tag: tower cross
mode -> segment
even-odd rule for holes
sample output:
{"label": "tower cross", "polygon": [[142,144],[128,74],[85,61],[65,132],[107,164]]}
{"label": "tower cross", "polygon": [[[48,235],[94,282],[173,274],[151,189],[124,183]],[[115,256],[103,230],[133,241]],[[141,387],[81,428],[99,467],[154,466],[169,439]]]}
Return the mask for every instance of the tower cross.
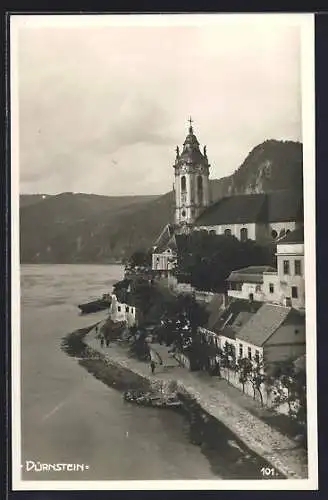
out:
{"label": "tower cross", "polygon": [[193,121],[191,117],[189,117],[188,121],[190,125],[191,127],[193,122]]}

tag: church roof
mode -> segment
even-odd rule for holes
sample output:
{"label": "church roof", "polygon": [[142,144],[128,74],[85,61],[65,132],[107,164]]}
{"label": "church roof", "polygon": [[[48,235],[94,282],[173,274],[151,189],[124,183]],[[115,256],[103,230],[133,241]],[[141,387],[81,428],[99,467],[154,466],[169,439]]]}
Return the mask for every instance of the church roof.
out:
{"label": "church roof", "polygon": [[195,222],[195,226],[206,226],[230,224],[243,224],[255,222],[285,222],[298,220],[302,220],[303,214],[302,197],[298,194],[288,190],[266,193],[235,195],[223,198],[212,205],[201,214]]}
{"label": "church roof", "polygon": [[183,145],[183,149],[181,153],[177,158],[178,162],[182,160],[188,163],[207,163],[207,157],[200,152],[199,146],[199,142],[193,130],[193,126],[190,126],[188,135],[187,135]]}

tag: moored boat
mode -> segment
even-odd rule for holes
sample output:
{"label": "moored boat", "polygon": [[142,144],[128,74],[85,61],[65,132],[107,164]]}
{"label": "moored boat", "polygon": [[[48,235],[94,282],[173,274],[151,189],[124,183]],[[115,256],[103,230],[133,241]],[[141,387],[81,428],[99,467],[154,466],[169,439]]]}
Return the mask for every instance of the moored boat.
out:
{"label": "moored boat", "polygon": [[124,400],[130,402],[134,403],[141,406],[153,407],[162,408],[174,408],[181,407],[181,403],[177,397],[173,396],[158,395],[151,393],[144,393],[137,391],[126,391],[123,395]]}
{"label": "moored boat", "polygon": [[100,298],[95,300],[84,304],[79,304],[78,307],[81,310],[82,314],[87,314],[96,312],[107,309],[110,307],[111,303],[111,298],[110,294],[105,294]]}

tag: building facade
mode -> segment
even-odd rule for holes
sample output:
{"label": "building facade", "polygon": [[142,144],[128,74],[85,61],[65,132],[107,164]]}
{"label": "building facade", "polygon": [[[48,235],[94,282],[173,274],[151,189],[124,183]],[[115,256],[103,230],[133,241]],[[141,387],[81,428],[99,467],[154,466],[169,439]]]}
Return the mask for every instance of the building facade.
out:
{"label": "building facade", "polygon": [[265,296],[265,300],[271,302],[293,307],[299,309],[305,309],[305,287],[304,264],[304,232],[303,228],[299,228],[282,239],[277,243],[277,250],[276,254],[277,260],[277,271],[273,273],[269,272],[263,274],[263,292]]}

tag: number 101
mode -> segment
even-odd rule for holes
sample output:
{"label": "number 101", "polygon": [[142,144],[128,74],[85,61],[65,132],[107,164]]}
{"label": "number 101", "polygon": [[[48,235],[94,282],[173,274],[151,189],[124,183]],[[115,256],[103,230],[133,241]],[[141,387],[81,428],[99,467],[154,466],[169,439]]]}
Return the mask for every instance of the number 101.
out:
{"label": "number 101", "polygon": [[275,475],[275,471],[274,468],[262,467],[261,470],[262,475],[265,476],[273,476]]}

